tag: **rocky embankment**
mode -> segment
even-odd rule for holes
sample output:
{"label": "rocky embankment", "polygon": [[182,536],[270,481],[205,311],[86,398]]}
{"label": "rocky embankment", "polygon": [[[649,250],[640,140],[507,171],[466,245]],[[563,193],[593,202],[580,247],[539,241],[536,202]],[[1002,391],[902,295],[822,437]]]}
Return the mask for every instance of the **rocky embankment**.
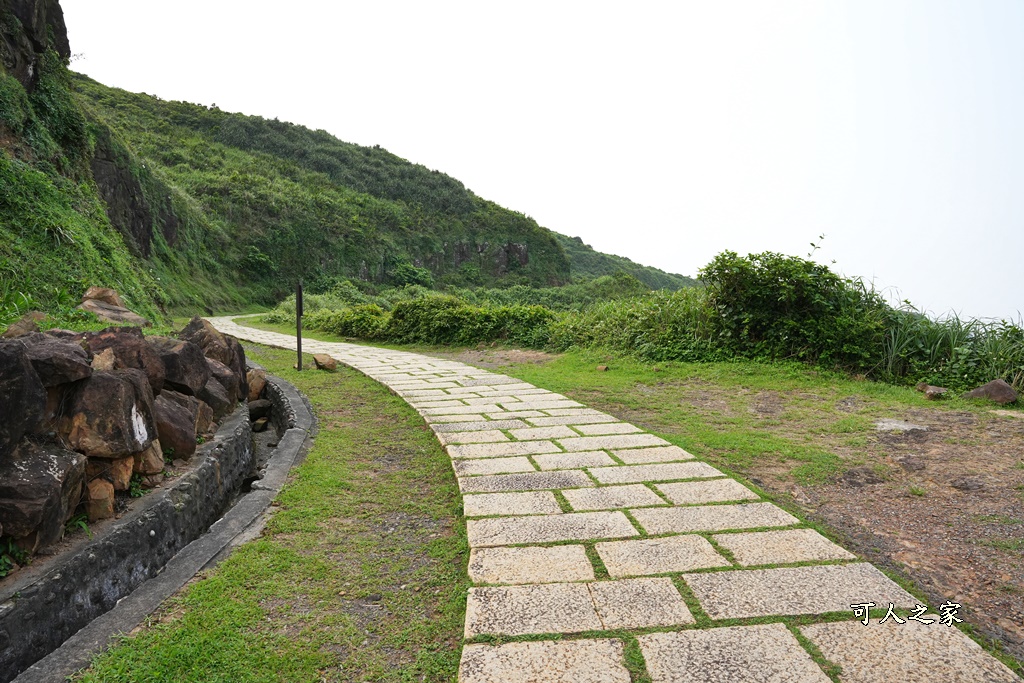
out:
{"label": "rocky embankment", "polygon": [[32,325],[13,330],[17,337],[0,341],[0,516],[0,536],[29,556],[60,540],[70,519],[94,521],[114,516],[130,493],[160,485],[169,460],[183,466],[195,453],[197,444],[215,433],[217,421],[236,410],[239,401],[249,400],[254,421],[269,413],[269,401],[259,398],[266,382],[259,371],[247,373],[244,349],[236,339],[220,333],[197,316],[175,337],[143,336],[140,327],[111,327],[98,332],[31,331]]}

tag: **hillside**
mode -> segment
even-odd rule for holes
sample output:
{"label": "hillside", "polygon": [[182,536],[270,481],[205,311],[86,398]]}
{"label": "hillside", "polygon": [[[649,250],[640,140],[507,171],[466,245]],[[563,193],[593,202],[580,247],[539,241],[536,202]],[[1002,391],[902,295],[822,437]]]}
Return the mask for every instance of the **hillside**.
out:
{"label": "hillside", "polygon": [[134,307],[154,316],[156,309],[236,306],[251,302],[272,303],[287,293],[298,276],[324,288],[342,277],[389,285],[476,286],[555,286],[624,270],[651,287],[675,289],[693,281],[590,249],[579,241],[547,230],[528,217],[478,197],[456,179],[405,160],[385,150],[346,143],[323,131],[110,88],[67,70],[70,49],[58,0],[0,0],[0,247],[0,309],[25,294],[41,307],[72,303],[88,284],[116,286]]}

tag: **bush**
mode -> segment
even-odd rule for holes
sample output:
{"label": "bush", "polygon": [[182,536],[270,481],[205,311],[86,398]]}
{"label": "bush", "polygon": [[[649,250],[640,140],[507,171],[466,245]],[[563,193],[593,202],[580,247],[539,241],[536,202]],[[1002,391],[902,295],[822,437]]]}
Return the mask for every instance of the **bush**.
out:
{"label": "bush", "polygon": [[477,307],[451,296],[437,296],[401,302],[393,308],[384,336],[387,340],[400,343],[455,344],[471,344],[502,339],[531,346],[541,346],[547,341],[547,329],[554,316],[552,312],[540,306]]}
{"label": "bush", "polygon": [[368,339],[375,339],[379,338],[388,321],[387,313],[376,304],[367,304],[339,310],[320,310],[312,314],[308,318],[304,317],[306,326],[311,329],[320,330],[341,336]]}

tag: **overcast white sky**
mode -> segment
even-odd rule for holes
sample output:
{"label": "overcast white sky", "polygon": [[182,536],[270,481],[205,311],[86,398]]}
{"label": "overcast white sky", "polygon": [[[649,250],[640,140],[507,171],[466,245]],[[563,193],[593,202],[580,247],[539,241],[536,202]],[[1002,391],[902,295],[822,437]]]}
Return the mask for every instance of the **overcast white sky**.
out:
{"label": "overcast white sky", "polygon": [[77,69],[110,86],[323,128],[345,141],[374,145],[456,177],[477,194],[533,217],[542,225],[639,262],[690,276],[725,248],[744,254],[769,250],[804,256],[822,232],[827,236],[815,257],[845,274],[863,276],[936,313],[1015,318],[1024,307],[1020,268],[1024,251],[1024,6],[1020,0],[823,1],[715,0],[658,2],[297,0],[290,3],[229,0],[62,0]]}

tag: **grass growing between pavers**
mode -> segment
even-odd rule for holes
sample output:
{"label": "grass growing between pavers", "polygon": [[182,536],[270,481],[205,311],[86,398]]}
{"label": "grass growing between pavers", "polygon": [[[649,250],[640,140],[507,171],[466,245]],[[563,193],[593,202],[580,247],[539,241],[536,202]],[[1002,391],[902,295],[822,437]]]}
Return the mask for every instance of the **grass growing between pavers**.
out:
{"label": "grass growing between pavers", "polygon": [[468,549],[458,490],[449,459],[416,413],[381,385],[346,367],[332,373],[293,370],[294,353],[246,344],[249,356],[296,386],[311,400],[320,427],[312,448],[276,501],[262,537],[237,549],[229,558],[165,604],[145,626],[103,655],[78,679],[85,682],[128,681],[278,682],[285,681],[454,681],[458,666],[465,609]]}

